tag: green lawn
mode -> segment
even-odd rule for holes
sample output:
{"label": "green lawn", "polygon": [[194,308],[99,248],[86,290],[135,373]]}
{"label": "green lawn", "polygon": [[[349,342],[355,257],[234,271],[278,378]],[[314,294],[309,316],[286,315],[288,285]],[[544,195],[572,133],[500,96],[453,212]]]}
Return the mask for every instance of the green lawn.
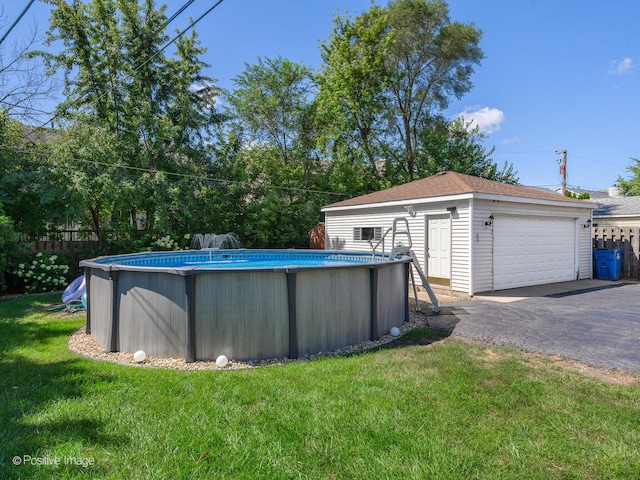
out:
{"label": "green lawn", "polygon": [[398,345],[356,355],[246,370],[188,372],[135,367],[85,359],[70,352],[65,345],[69,335],[84,323],[84,317],[47,312],[46,304],[58,301],[58,296],[39,296],[0,302],[0,478],[209,478],[214,479],[365,478],[458,478],[463,479],[640,478],[640,383],[629,385],[611,384],[560,368],[550,360],[527,357],[509,349],[475,347],[450,338],[431,346],[420,345],[432,332],[418,329]]}

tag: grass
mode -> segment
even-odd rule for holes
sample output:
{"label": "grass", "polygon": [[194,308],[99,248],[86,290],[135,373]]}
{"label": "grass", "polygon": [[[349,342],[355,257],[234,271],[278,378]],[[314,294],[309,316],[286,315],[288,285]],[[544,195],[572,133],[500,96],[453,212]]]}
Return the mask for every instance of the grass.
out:
{"label": "grass", "polygon": [[[425,343],[443,338],[442,332],[421,329],[409,333],[395,345],[356,355],[247,370],[186,372],[135,367],[90,360],[76,356],[65,347],[68,336],[85,322],[83,317],[47,312],[46,305],[58,300],[53,295],[0,302],[0,478],[201,478],[240,479],[339,478],[547,479],[640,478],[640,384],[616,385],[562,369],[550,360],[522,355],[512,350],[474,346],[449,338],[428,347]],[[28,464],[12,465],[14,456]]]}

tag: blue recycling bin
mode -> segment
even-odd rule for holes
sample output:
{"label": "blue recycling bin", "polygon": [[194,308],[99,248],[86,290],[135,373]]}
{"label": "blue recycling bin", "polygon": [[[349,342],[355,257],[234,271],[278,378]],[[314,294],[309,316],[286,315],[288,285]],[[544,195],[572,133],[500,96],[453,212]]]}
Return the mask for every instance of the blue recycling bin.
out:
{"label": "blue recycling bin", "polygon": [[620,279],[621,273],[621,255],[622,249],[611,249],[607,250],[593,250],[595,272],[596,279],[610,280],[614,281]]}

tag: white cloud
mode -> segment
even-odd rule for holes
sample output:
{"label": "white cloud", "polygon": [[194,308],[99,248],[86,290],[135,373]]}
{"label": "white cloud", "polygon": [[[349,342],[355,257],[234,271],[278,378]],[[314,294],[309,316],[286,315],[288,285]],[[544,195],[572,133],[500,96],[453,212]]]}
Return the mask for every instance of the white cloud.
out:
{"label": "white cloud", "polygon": [[488,135],[500,130],[500,124],[505,121],[505,117],[504,112],[496,108],[482,107],[483,108],[473,107],[467,107],[463,112],[457,115],[457,117],[462,117],[465,122],[471,122],[470,128],[478,126],[481,132]]}
{"label": "white cloud", "polygon": [[501,143],[505,145],[510,144],[517,143],[520,141],[518,137],[514,137],[512,138],[508,138],[503,140]]}
{"label": "white cloud", "polygon": [[609,74],[614,74],[621,75],[626,73],[637,66],[633,64],[633,62],[631,58],[626,57],[621,61],[615,61],[611,62],[610,68],[608,71]]}

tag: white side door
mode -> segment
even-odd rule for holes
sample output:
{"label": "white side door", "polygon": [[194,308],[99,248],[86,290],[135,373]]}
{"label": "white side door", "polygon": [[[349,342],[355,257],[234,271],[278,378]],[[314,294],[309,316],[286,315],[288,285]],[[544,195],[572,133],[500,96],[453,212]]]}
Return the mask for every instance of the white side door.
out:
{"label": "white side door", "polygon": [[430,283],[448,286],[450,285],[451,245],[451,227],[450,214],[442,215],[427,216],[425,221],[426,235],[426,248],[425,255],[427,267],[425,272]]}

